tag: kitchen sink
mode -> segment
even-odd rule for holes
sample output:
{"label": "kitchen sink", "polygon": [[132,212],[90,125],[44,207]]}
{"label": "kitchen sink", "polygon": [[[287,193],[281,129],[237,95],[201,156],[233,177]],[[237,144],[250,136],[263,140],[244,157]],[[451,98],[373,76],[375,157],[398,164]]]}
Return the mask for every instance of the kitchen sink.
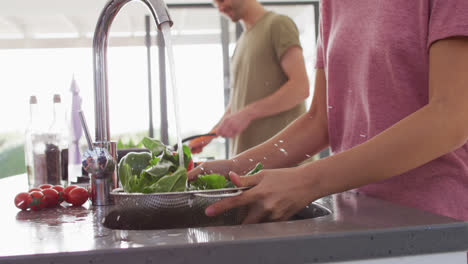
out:
{"label": "kitchen sink", "polygon": [[[205,222],[199,220],[204,218],[202,217],[194,215],[175,213],[172,210],[160,211],[141,209],[124,209],[116,207],[108,213],[103,222],[104,226],[111,229],[134,230],[149,230],[166,229],[213,226],[226,226],[238,224],[238,220],[233,220],[232,213],[228,217],[218,216],[216,221]],[[291,218],[289,221],[301,220],[320,217],[328,215],[332,213],[328,208],[316,203],[311,203],[306,207]]]}

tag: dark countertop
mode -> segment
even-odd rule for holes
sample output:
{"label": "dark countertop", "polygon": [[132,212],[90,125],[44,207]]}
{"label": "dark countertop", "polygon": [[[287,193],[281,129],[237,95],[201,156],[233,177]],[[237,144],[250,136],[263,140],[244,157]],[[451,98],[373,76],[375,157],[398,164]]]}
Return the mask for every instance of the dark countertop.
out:
{"label": "dark countertop", "polygon": [[223,263],[309,263],[435,253],[440,252],[466,251],[468,247],[468,223],[410,208],[400,206],[351,192],[333,195],[316,202],[332,210],[332,214],[312,219],[250,225],[160,230],[112,230],[103,226],[102,222],[106,214],[113,207],[92,207],[87,203],[82,207],[57,208],[34,212],[21,211],[12,205],[15,193],[27,190],[25,174],[0,180],[1,196],[3,203],[0,230],[2,237],[0,244],[0,263],[33,263],[63,263]]}

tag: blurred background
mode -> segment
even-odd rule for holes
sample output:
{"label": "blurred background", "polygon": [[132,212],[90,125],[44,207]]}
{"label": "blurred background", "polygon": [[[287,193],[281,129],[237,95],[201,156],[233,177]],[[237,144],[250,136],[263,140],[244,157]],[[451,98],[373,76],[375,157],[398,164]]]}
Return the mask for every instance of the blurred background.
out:
{"label": "blurred background", "polygon": [[[91,134],[94,138],[94,94],[92,41],[96,22],[106,0],[17,0],[13,1],[0,1],[0,90],[0,178],[25,173],[24,152],[24,133],[29,121],[29,96],[36,95],[41,114],[41,121],[45,124],[52,122],[52,99],[54,94],[60,94],[67,110],[71,112],[71,84],[74,77],[82,100],[82,108],[86,116]],[[143,136],[151,135],[155,138],[160,139],[167,136],[168,144],[176,144],[175,123],[168,66],[165,62],[162,44],[152,20],[147,24],[148,10],[136,1],[122,9],[112,24],[108,52],[109,107],[112,139],[120,142],[120,147],[136,147]],[[242,31],[241,25],[233,23],[220,15],[210,2],[169,0],[167,4],[174,23],[172,30],[174,48],[176,77],[179,91],[180,117],[182,138],[208,132],[223,114],[226,101],[229,96],[229,59],[233,52],[236,40]],[[290,16],[298,26],[311,85],[309,94],[313,95],[315,51],[318,1],[284,1],[262,2],[267,9]],[[227,157],[225,140],[218,138],[205,148],[203,152],[195,156],[199,159],[210,158],[218,159]],[[167,98],[161,98],[161,88],[167,89]],[[85,148],[86,141],[83,136],[79,142],[81,148]],[[165,101],[168,106],[161,108]],[[160,78],[165,70],[166,76]]]}

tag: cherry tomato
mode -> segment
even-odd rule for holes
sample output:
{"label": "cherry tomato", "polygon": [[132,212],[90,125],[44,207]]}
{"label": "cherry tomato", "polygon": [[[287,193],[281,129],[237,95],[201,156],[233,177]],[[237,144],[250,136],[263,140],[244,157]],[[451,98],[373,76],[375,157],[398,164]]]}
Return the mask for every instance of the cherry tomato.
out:
{"label": "cherry tomato", "polygon": [[63,187],[59,185],[56,185],[51,188],[57,191],[59,196],[58,197],[58,204],[62,203],[65,199],[64,198],[64,187]]}
{"label": "cherry tomato", "polygon": [[16,207],[22,210],[26,210],[28,207],[27,198],[28,200],[29,193],[27,192],[21,192],[16,195],[14,201]]}
{"label": "cherry tomato", "polygon": [[[187,172],[194,168],[193,160],[191,158],[187,167]],[[173,155],[177,155],[179,153],[177,152],[172,152]]]}
{"label": "cherry tomato", "polygon": [[53,185],[49,184],[43,184],[39,186],[39,189],[43,189],[42,190],[51,188]]}
{"label": "cherry tomato", "polygon": [[190,159],[187,169],[187,172],[194,168],[194,163],[192,159]]}
{"label": "cherry tomato", "polygon": [[73,185],[69,185],[71,186],[67,186],[63,191],[63,196],[66,202],[71,203],[69,200],[68,195],[71,191],[72,190],[78,187],[79,186]]}
{"label": "cherry tomato", "polygon": [[32,188],[27,192],[31,193],[35,191],[37,191],[41,192],[43,190],[39,188]]}
{"label": "cherry tomato", "polygon": [[46,200],[45,199],[46,205],[46,207],[50,208],[58,205],[59,195],[59,193],[55,190],[50,188],[42,191],[42,192],[45,196]]}
{"label": "cherry tomato", "polygon": [[70,203],[74,206],[79,206],[85,203],[88,199],[88,191],[85,189],[81,187],[77,187],[77,188],[72,189],[68,195],[69,203]]}
{"label": "cherry tomato", "polygon": [[30,193],[27,199],[28,208],[35,211],[46,207],[47,206],[46,199],[47,199],[44,194],[40,191],[34,191]]}

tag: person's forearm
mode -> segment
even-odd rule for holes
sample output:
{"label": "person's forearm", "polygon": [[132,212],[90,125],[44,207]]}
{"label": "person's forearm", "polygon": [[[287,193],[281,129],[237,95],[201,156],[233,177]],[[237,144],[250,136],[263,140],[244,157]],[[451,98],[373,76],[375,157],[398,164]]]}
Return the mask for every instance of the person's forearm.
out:
{"label": "person's forearm", "polygon": [[302,80],[289,80],[274,93],[271,95],[256,101],[246,106],[242,111],[247,111],[253,120],[274,115],[288,110],[294,108],[298,104],[304,101],[309,95],[309,87],[307,79]]}
{"label": "person's forearm", "polygon": [[311,109],[300,117],[286,128],[271,139],[256,147],[248,150],[232,158],[237,168],[243,168],[237,173],[243,173],[247,170],[251,169],[256,163],[261,162],[265,168],[282,168],[294,166],[319,152],[328,146],[328,125],[325,105],[322,103],[312,103]]}
{"label": "person's forearm", "polygon": [[251,168],[253,164],[261,161],[265,168],[281,168],[294,166],[314,155],[328,146],[328,125],[327,112],[326,89],[326,77],[323,69],[317,69],[315,79],[315,85],[313,99],[309,110],[286,128],[271,139],[260,145],[244,152],[231,159],[236,161],[234,166],[240,170],[236,172],[242,173],[245,170]]}
{"label": "person's forearm", "polygon": [[[316,192],[313,197],[317,198],[327,195],[348,190],[395,176],[415,168],[454,150],[464,144],[467,138],[466,117],[460,109],[454,109],[446,103],[445,105],[435,103],[422,108],[370,140],[362,144],[336,155],[302,166],[304,178],[308,180],[312,190]],[[311,178],[309,172],[314,172]]]}

